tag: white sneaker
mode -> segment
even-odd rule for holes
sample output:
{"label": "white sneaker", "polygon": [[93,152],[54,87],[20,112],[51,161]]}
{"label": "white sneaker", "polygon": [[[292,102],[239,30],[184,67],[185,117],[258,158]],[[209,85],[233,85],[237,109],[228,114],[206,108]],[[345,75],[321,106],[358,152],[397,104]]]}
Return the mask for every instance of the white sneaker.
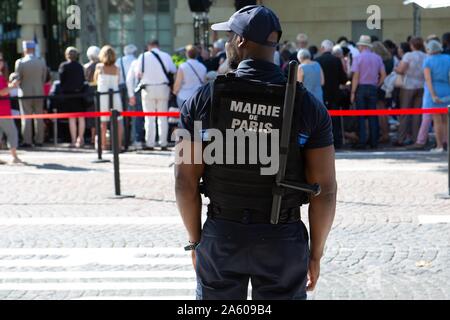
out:
{"label": "white sneaker", "polygon": [[443,153],[445,152],[444,148],[433,148],[435,149],[431,149],[430,152],[433,153]]}
{"label": "white sneaker", "polygon": [[134,142],[133,144],[133,148],[136,150],[142,150],[142,147],[143,149],[142,143],[138,142]]}
{"label": "white sneaker", "polygon": [[8,163],[2,160],[0,160],[0,165],[5,165]]}

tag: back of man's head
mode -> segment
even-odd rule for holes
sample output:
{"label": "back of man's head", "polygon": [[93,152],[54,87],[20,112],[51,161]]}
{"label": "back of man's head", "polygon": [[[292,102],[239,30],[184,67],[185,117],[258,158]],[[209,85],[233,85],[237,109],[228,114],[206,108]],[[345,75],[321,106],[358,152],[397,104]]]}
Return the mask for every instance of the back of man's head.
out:
{"label": "back of man's head", "polygon": [[23,52],[26,54],[34,54],[35,52],[36,44],[35,42],[31,40],[32,41],[23,41],[22,44]]}
{"label": "back of man's head", "polygon": [[137,51],[138,50],[136,46],[134,44],[130,44],[124,47],[124,54],[127,55],[134,55]]}
{"label": "back of man's head", "polygon": [[156,39],[152,39],[152,40],[148,42],[148,47],[151,48],[159,48],[159,44],[160,45],[158,40]]}
{"label": "back of man's head", "polygon": [[330,40],[324,40],[321,44],[321,48],[322,52],[332,52],[334,45],[334,43]]}

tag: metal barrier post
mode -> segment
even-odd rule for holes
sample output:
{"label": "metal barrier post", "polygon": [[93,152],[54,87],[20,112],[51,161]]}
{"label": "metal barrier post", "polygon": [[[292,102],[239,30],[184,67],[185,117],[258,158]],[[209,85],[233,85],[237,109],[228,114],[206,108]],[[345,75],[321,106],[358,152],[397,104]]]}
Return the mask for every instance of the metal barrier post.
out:
{"label": "metal barrier post", "polygon": [[447,118],[448,116],[448,133],[447,144],[448,164],[448,188],[447,193],[442,194],[438,194],[436,197],[440,199],[443,199],[450,200],[450,147],[450,104],[448,107]]}
{"label": "metal barrier post", "polygon": [[[95,118],[95,123],[97,139],[96,138],[97,146],[97,160],[94,161],[94,163],[103,163],[110,162],[110,160],[106,160],[102,159],[102,146],[101,125],[101,120],[100,116]],[[96,92],[95,95],[95,110],[96,112],[100,112],[100,93]]]}
{"label": "metal barrier post", "polygon": [[119,112],[116,110],[112,110],[111,127],[112,146],[114,161],[113,160],[114,166],[114,175],[115,191],[115,195],[117,196],[121,196],[120,179],[120,174],[119,169],[120,171],[119,162],[119,154],[118,123]]}
{"label": "metal barrier post", "polygon": [[[123,120],[124,130],[124,137],[123,135],[124,147],[127,152],[128,151],[130,144],[130,122],[131,122],[129,117],[127,117]],[[121,97],[122,109],[124,111],[129,111],[128,108],[127,99],[128,101],[127,89],[125,88],[119,88],[120,93]]]}
{"label": "metal barrier post", "polygon": [[[53,125],[54,127],[53,131],[54,135],[54,146],[57,147],[58,141],[58,129],[57,127],[58,123],[56,117],[53,121]],[[53,109],[53,113],[55,114],[57,113],[57,109]]]}
{"label": "metal barrier post", "polygon": [[447,145],[448,163],[448,195],[450,199],[450,104],[448,107],[448,114],[447,112],[448,120],[448,132]]}
{"label": "metal barrier post", "polygon": [[119,152],[120,154],[119,143],[119,119],[120,113],[114,109],[110,112],[112,113],[111,120],[111,135],[112,145],[114,164],[114,174],[115,194],[115,198],[118,199],[130,198],[134,198],[136,196],[130,195],[121,195],[120,171]]}

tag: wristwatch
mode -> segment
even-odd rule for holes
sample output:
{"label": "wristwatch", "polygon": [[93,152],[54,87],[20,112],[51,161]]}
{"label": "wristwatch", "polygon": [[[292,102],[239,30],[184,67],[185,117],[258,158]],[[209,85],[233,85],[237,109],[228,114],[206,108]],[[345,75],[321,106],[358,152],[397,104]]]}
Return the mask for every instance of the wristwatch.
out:
{"label": "wristwatch", "polygon": [[185,251],[193,251],[197,248],[200,243],[201,242],[193,242],[195,243],[189,242],[189,245],[185,247],[184,248]]}

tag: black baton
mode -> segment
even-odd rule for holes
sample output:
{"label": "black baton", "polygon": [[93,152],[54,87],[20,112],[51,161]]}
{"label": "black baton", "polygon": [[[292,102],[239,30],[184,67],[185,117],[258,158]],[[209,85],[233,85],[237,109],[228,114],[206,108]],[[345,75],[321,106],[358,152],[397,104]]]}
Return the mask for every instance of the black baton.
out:
{"label": "black baton", "polygon": [[320,192],[320,185],[313,185],[303,184],[285,181],[285,176],[288,156],[295,102],[297,83],[297,75],[298,63],[292,60],[289,64],[288,81],[286,86],[286,90],[284,102],[284,109],[283,123],[281,135],[279,163],[279,170],[276,179],[276,184],[273,191],[273,199],[271,215],[271,224],[279,224],[280,213],[282,200],[286,188],[292,189],[309,193],[317,196]]}

